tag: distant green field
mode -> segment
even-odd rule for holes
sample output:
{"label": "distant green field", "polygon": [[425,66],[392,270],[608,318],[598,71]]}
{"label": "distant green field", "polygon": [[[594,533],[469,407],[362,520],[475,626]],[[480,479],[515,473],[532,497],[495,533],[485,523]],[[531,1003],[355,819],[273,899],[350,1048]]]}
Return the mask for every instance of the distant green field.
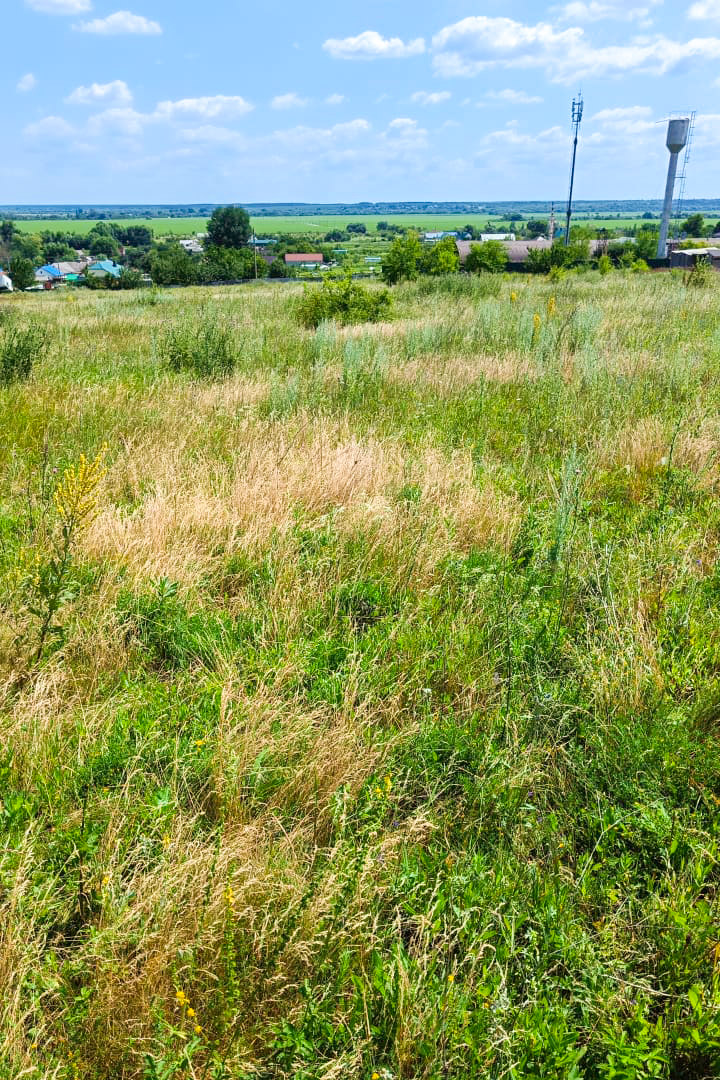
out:
{"label": "distant green field", "polygon": [[[189,236],[206,229],[207,218],[189,218],[148,219],[144,218],[127,218],[119,219],[119,223],[126,227],[140,225],[151,227],[155,236]],[[59,219],[44,219],[19,220],[15,223],[22,232],[38,233],[46,230],[53,231],[70,232],[85,235],[99,222],[93,220]]]}
{"label": "distant green field", "polygon": [[[513,226],[508,222],[490,215],[406,215],[359,215],[354,217],[333,215],[310,217],[263,217],[252,219],[258,235],[275,235],[279,233],[316,234],[320,237],[335,229],[344,229],[352,222],[363,223],[374,233],[377,222],[382,221],[415,228],[421,231],[457,229],[469,224],[482,229],[490,220],[495,226],[504,224],[509,231]],[[122,225],[145,225],[151,228],[155,236],[189,236],[206,229],[207,218],[135,218],[121,219]],[[45,230],[69,231],[86,235],[97,222],[89,220],[59,219],[18,220],[18,227],[23,231],[36,233]],[[641,223],[641,218],[625,218],[587,219],[578,214],[573,219],[576,224],[589,224],[595,228],[625,229]]]}

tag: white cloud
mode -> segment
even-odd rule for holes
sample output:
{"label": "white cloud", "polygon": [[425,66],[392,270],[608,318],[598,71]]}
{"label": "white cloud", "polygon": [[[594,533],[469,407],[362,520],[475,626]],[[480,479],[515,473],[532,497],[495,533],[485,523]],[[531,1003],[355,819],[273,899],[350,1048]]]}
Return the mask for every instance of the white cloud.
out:
{"label": "white cloud", "polygon": [[653,110],[649,106],[635,106],[612,108],[599,111],[589,118],[589,124],[598,126],[604,131],[631,135],[647,132],[657,126],[653,118]]}
{"label": "white cloud", "polygon": [[573,26],[561,31],[546,22],[530,26],[502,17],[477,16],[467,18],[440,31],[433,40],[435,70],[444,77],[471,77],[491,68],[543,68],[552,82],[570,82],[585,76],[599,77],[639,71],[661,75],[693,60],[720,59],[720,38],[695,38],[685,42],[674,41],[662,36],[637,38],[624,45],[595,47],[586,37],[582,28]]}
{"label": "white cloud", "polygon": [[352,121],[334,125],[328,128],[313,128],[301,125],[294,128],[276,131],[265,137],[267,141],[286,147],[308,151],[312,151],[331,146],[338,142],[351,141],[371,131],[371,125],[367,120],[359,118]]}
{"label": "white cloud", "polygon": [[289,92],[284,94],[275,96],[270,103],[273,109],[279,110],[305,107],[309,103],[308,99],[302,97],[295,92]]}
{"label": "white cloud", "polygon": [[74,128],[61,117],[51,115],[29,125],[23,130],[26,136],[42,143],[46,141],[62,141],[71,137],[75,132]]}
{"label": "white cloud", "polygon": [[452,95],[449,91],[434,92],[418,91],[411,95],[412,102],[424,105],[433,105],[440,104],[451,99]]}
{"label": "white cloud", "polygon": [[539,104],[543,102],[543,97],[530,95],[523,91],[519,91],[511,89],[496,91],[488,91],[485,97],[491,100],[520,105],[526,105]]}
{"label": "white cloud", "polygon": [[649,26],[652,8],[663,2],[663,0],[648,0],[644,6],[636,7],[630,7],[618,0],[573,0],[553,10],[566,22],[594,22],[609,19],[624,21],[637,21]]}
{"label": "white cloud", "polygon": [[697,20],[710,19],[720,19],[720,0],[697,0],[697,2],[693,3],[687,12],[688,18]]}
{"label": "white cloud", "polygon": [[20,79],[16,85],[16,89],[18,92],[25,93],[34,89],[37,84],[37,80],[34,74],[30,73],[27,73]]}
{"label": "white cloud", "polygon": [[323,49],[336,59],[354,60],[403,59],[425,53],[425,42],[423,38],[414,39],[405,43],[399,38],[385,38],[375,31],[366,31],[356,36],[339,39],[329,39],[324,42]]}
{"label": "white cloud", "polygon": [[182,138],[189,142],[209,144],[234,148],[239,150],[245,148],[248,144],[247,138],[241,133],[225,127],[216,125],[202,125],[196,128],[185,129],[180,132]]}
{"label": "white cloud", "polygon": [[325,104],[335,106],[342,104],[346,100],[344,95],[337,93],[332,94],[325,98]]}
{"label": "white cloud", "polygon": [[426,146],[428,133],[426,129],[420,127],[416,120],[408,118],[396,118],[389,123],[387,131],[383,137],[393,142],[407,147],[420,148]]}
{"label": "white cloud", "polygon": [[134,14],[128,11],[120,11],[103,18],[80,23],[75,29],[85,33],[91,33],[105,36],[126,35],[155,35],[163,33],[160,24],[143,16]]}
{"label": "white cloud", "polygon": [[89,118],[87,125],[87,133],[92,136],[101,137],[116,135],[124,137],[130,137],[140,135],[147,124],[152,118],[129,107],[116,107],[107,109]]}
{"label": "white cloud", "polygon": [[194,116],[207,120],[223,116],[242,116],[253,110],[254,106],[243,98],[239,96],[216,95],[197,98],[191,98],[174,101],[165,101],[158,103],[154,116],[158,119],[188,118]]}
{"label": "white cloud", "polygon": [[31,8],[36,11],[47,14],[64,15],[77,15],[85,13],[92,9],[92,4],[91,0],[26,0],[26,4]]}
{"label": "white cloud", "polygon": [[132,94],[126,83],[120,79],[104,84],[94,83],[89,86],[78,86],[65,100],[66,104],[83,105],[129,105],[132,101]]}

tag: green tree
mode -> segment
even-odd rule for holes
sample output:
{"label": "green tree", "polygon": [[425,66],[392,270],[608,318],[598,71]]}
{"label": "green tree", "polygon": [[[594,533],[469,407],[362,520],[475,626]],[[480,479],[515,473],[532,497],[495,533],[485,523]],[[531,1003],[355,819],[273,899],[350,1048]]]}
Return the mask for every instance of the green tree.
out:
{"label": "green tree", "polygon": [[484,273],[501,273],[505,271],[508,261],[508,254],[503,242],[495,240],[489,240],[483,243],[472,245],[464,266],[469,272]]}
{"label": "green tree", "polygon": [[30,260],[20,255],[14,255],[11,259],[9,265],[9,273],[15,289],[21,291],[29,287],[35,283],[33,264]]}
{"label": "green tree", "polygon": [[194,259],[178,243],[157,250],[150,255],[150,272],[153,279],[157,284],[170,285],[174,284],[185,285],[194,284],[198,278],[198,268]]}
{"label": "green tree", "polygon": [[421,273],[436,276],[457,272],[459,265],[459,258],[455,240],[451,237],[447,237],[436,243],[425,247],[422,251],[419,267]]}
{"label": "green tree", "polygon": [[548,220],[532,219],[526,223],[526,233],[529,239],[534,239],[541,236],[547,236],[549,225]]}
{"label": "green tree", "polygon": [[228,206],[214,209],[208,224],[208,242],[210,246],[238,249],[247,246],[252,232],[249,214],[244,208],[236,206]]}
{"label": "green tree", "polygon": [[681,225],[681,231],[690,237],[704,237],[706,231],[704,218],[701,213],[697,213],[688,217]]}
{"label": "green tree", "polygon": [[[89,242],[88,247],[89,253],[95,257],[116,258],[119,253],[119,245],[116,239],[112,233],[100,233],[92,230],[88,237]],[[71,258],[75,257],[74,251]]]}
{"label": "green tree", "polygon": [[409,232],[403,236],[397,236],[382,261],[382,271],[383,279],[389,284],[396,284],[404,280],[415,280],[419,272],[419,265],[422,255],[422,248],[416,232]]}
{"label": "green tree", "polygon": [[642,228],[637,232],[635,249],[637,257],[646,260],[656,258],[659,235],[659,231],[654,229]]}
{"label": "green tree", "polygon": [[[200,267],[201,277],[206,281],[231,281],[246,280],[255,277],[255,255],[253,250],[249,248],[239,250],[230,248],[216,247],[210,247]],[[267,264],[258,254],[257,261],[257,277],[264,277],[267,273]]]}

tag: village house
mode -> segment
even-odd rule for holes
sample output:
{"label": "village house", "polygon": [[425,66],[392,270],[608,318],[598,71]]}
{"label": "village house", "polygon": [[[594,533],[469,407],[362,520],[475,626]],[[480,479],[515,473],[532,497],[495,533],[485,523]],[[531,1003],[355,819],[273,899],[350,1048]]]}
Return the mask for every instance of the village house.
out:
{"label": "village house", "polygon": [[107,277],[120,278],[122,271],[122,267],[111,260],[101,260],[90,265],[87,270],[87,276],[95,278],[102,278]]}
{"label": "village house", "polygon": [[297,267],[304,269],[317,269],[321,267],[323,263],[323,258],[322,254],[317,253],[291,253],[284,256],[284,261],[286,266]]}

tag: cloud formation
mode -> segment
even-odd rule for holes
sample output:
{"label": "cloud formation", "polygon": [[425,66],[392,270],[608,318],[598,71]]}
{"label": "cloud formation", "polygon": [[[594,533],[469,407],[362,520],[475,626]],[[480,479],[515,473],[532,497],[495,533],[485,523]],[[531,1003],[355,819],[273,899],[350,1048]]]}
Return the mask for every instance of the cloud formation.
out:
{"label": "cloud formation", "polygon": [[485,97],[490,100],[519,105],[528,105],[541,104],[544,99],[538,96],[530,95],[525,92],[512,89],[506,89],[497,91],[488,91]]}
{"label": "cloud formation", "polygon": [[715,19],[720,19],[720,0],[697,0],[688,10],[688,18],[696,20]]}
{"label": "cloud formation", "polygon": [[600,77],[639,72],[662,75],[692,60],[715,60],[720,58],[720,38],[695,38],[685,42],[674,41],[662,36],[638,38],[622,45],[593,46],[580,26],[557,29],[549,23],[527,25],[505,17],[472,16],[443,29],[433,37],[434,69],[443,77],[472,77],[493,68],[544,69],[549,81],[569,83],[584,77]]}
{"label": "cloud formation", "polygon": [[189,98],[173,101],[169,100],[158,103],[153,118],[158,119],[188,118],[194,116],[207,120],[221,117],[242,116],[252,111],[254,106],[241,96],[214,95],[195,98]]}
{"label": "cloud formation", "polygon": [[339,39],[329,39],[324,42],[323,49],[336,59],[354,60],[403,59],[423,54],[425,50],[425,42],[423,38],[416,38],[406,43],[397,37],[385,38],[375,31],[366,31],[356,36]]}
{"label": "cloud formation", "polygon": [[411,95],[411,101],[423,105],[436,105],[450,100],[452,96],[451,92],[447,91],[432,92],[422,91],[417,91]]}
{"label": "cloud formation", "polygon": [[127,84],[121,80],[115,80],[105,84],[94,83],[89,86],[80,86],[64,99],[67,104],[92,106],[97,105],[127,105],[132,102],[133,96]]}
{"label": "cloud formation", "polygon": [[33,73],[28,73],[21,77],[21,78],[16,85],[16,90],[21,93],[25,93],[34,89],[37,84],[37,79]]}
{"label": "cloud formation", "polygon": [[77,15],[86,13],[92,9],[92,4],[91,0],[26,0],[26,4],[32,9],[40,13],[58,15]]}
{"label": "cloud formation", "polygon": [[553,9],[564,22],[595,22],[603,20],[635,21],[648,25],[650,22],[651,10],[664,0],[650,0],[642,6],[634,7],[629,7],[620,0],[573,0],[560,7]]}
{"label": "cloud formation", "polygon": [[75,28],[81,32],[105,36],[128,35],[157,35],[163,33],[160,24],[141,15],[137,15],[127,11],[119,11],[104,18],[99,18],[81,23]]}
{"label": "cloud formation", "polygon": [[278,110],[297,108],[302,108],[308,105],[310,100],[303,98],[295,92],[289,92],[284,94],[275,96],[271,102],[271,108]]}

